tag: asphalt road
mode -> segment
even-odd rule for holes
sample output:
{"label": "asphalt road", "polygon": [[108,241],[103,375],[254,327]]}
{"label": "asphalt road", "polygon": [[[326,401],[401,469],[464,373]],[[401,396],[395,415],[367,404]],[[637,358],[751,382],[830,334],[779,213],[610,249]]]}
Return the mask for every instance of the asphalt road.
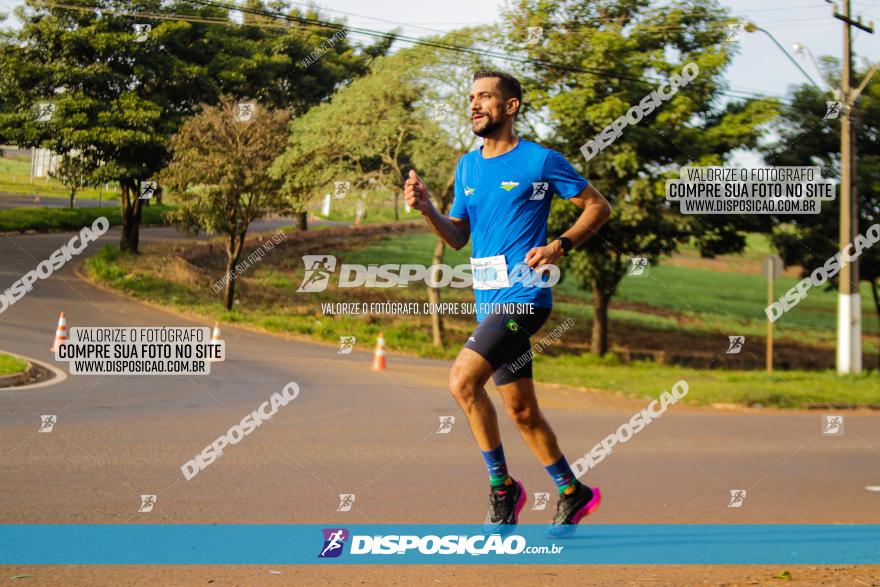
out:
{"label": "asphalt road", "polygon": [[[18,193],[14,193],[0,192],[0,209],[11,208],[34,208],[34,195],[25,195]],[[77,198],[77,206],[81,208],[86,207],[100,207],[115,208],[119,205],[117,200],[102,199],[104,200]],[[69,198],[65,197],[50,197],[42,196],[39,203],[39,207],[62,208],[69,208]]]}
{"label": "asphalt road", "polygon": [[[228,359],[212,366],[211,376],[121,377],[70,376],[59,384],[0,392],[0,523],[480,523],[488,501],[484,466],[462,415],[445,388],[447,362],[394,356],[395,340],[389,340],[388,371],[370,371],[372,341],[360,341],[352,355],[339,355],[335,346],[293,340],[222,326]],[[819,413],[769,410],[717,411],[676,406],[588,473],[587,481],[603,488],[604,504],[591,519],[598,523],[880,523],[880,494],[864,488],[880,484],[880,419],[870,412],[847,413],[843,436],[822,436]],[[70,263],[0,315],[0,349],[54,364],[51,346],[59,312],[64,311],[70,326],[204,325],[139,304],[79,280]],[[570,460],[577,459],[647,402],[555,386],[539,386],[540,401]],[[188,483],[179,467],[290,381],[299,383],[301,395]],[[61,233],[23,236],[0,235],[0,290],[7,288],[70,237]],[[531,492],[552,491],[552,483],[505,418],[501,429],[511,470]],[[430,583],[432,577],[487,580],[475,570],[443,568],[432,575],[430,569],[411,569],[413,580]],[[169,575],[161,568],[140,570],[104,568],[105,577],[124,575],[129,585]],[[196,585],[219,575],[236,585],[245,569],[175,569],[197,577]],[[45,569],[46,584],[96,584],[96,574],[75,582],[76,569]],[[523,523],[544,523],[552,517],[551,507],[542,512],[523,510]],[[158,495],[153,513],[137,513],[141,493]],[[439,416],[454,415],[457,419],[451,434],[436,434]],[[41,414],[58,415],[53,433],[37,433]],[[142,239],[175,238],[172,229],[143,229]],[[341,492],[357,495],[351,512],[336,512]],[[594,576],[623,581],[633,574],[610,567]],[[554,579],[579,576],[577,569],[542,568]],[[731,489],[748,491],[742,507],[728,508]],[[401,577],[401,571],[372,569],[363,577]],[[287,574],[322,581],[321,571],[299,569]],[[735,569],[723,577],[741,579],[753,570]],[[675,381],[657,380],[657,391],[668,389]],[[116,228],[101,240],[111,242],[119,237]],[[528,581],[528,570],[509,578]],[[690,576],[686,566],[675,582]],[[5,575],[23,570],[6,566]],[[672,571],[656,567],[658,577]]]}

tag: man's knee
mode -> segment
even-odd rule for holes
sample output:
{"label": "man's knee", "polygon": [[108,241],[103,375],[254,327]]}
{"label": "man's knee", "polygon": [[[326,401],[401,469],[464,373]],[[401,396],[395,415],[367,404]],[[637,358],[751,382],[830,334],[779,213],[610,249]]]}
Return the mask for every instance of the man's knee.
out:
{"label": "man's knee", "polygon": [[541,417],[540,411],[537,406],[532,403],[519,401],[513,401],[506,404],[506,409],[509,416],[514,423],[521,429],[531,429],[536,428],[540,425]]}
{"label": "man's knee", "polygon": [[455,363],[450,371],[449,378],[449,391],[462,407],[472,404],[477,400],[478,394],[482,391],[475,378],[474,374],[470,372],[459,364]]}

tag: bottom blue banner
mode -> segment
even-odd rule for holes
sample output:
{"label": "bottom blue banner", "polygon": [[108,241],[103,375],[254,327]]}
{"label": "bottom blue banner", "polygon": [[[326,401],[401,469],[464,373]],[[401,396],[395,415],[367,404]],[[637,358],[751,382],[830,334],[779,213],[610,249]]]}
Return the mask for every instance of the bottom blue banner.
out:
{"label": "bottom blue banner", "polygon": [[581,525],[573,536],[566,538],[547,536],[547,526],[518,525],[510,535],[483,535],[479,526],[453,525],[131,525],[0,525],[0,564],[138,564],[161,565],[192,564],[637,564],[880,564],[880,525]]}

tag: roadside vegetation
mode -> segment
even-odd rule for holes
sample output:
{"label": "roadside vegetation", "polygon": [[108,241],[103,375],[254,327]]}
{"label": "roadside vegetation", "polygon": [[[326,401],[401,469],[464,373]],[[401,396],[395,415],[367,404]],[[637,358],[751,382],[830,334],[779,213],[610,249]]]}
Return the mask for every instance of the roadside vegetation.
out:
{"label": "roadside vegetation", "polygon": [[[106,207],[68,208],[50,208],[46,207],[32,208],[20,208],[0,209],[0,232],[14,232],[35,231],[40,232],[62,230],[79,230],[84,226],[89,225],[97,218],[103,216],[107,217],[112,227],[121,224],[119,206],[111,205]],[[151,225],[170,224],[169,213],[174,209],[170,205],[154,205],[143,208],[142,224]]]}
{"label": "roadside vegetation", "polygon": [[[648,278],[624,278],[610,310],[612,352],[600,358],[589,353],[593,309],[588,295],[567,281],[554,288],[554,315],[533,343],[570,318],[573,326],[535,358],[540,381],[617,392],[636,397],[648,396],[684,377],[692,387],[687,402],[698,404],[727,403],[799,408],[814,403],[880,404],[880,381],[875,370],[858,377],[839,377],[829,368],[804,369],[812,356],[820,362],[834,357],[834,291],[816,291],[777,323],[777,371],[769,375],[762,370],[766,282],[758,269],[767,238],[751,234],[745,254],[717,258],[709,267],[694,266],[708,263],[687,247],[667,264],[651,268]],[[334,278],[324,293],[296,293],[305,273],[299,256],[320,250],[350,264],[427,263],[435,237],[422,231],[391,238],[357,239],[342,246],[332,243],[322,250],[323,235],[334,231],[315,232],[313,249],[286,248],[282,242],[237,280],[237,304],[225,311],[222,295],[213,293],[210,284],[224,273],[223,254],[183,262],[181,245],[146,245],[137,260],[109,245],[85,263],[89,277],[138,298],[204,319],[238,324],[260,330],[336,343],[341,336],[357,336],[357,348],[371,349],[380,331],[385,337],[389,352],[452,359],[475,325],[471,315],[446,315],[446,344],[438,349],[432,343],[430,316],[325,314],[321,304],[389,301],[428,304],[427,288],[421,282],[405,288],[338,288]],[[878,327],[869,308],[865,308],[866,353],[877,353]],[[472,290],[444,288],[442,302],[472,303]],[[728,335],[744,335],[747,341],[739,355],[727,355]],[[469,248],[447,252],[445,261],[451,265],[468,263]],[[791,275],[779,279],[779,292],[795,283],[797,278]],[[866,366],[875,365],[867,355]]]}
{"label": "roadside vegetation", "polygon": [[24,360],[4,353],[0,353],[0,376],[4,376],[16,374],[26,371],[28,367],[28,363]]}
{"label": "roadside vegetation", "polygon": [[[69,188],[56,179],[52,178],[30,178],[30,159],[7,157],[1,157],[0,162],[0,192],[30,197],[37,195],[41,198],[55,198],[69,200]],[[77,191],[77,200],[90,199],[108,201],[112,205],[116,205],[119,196],[118,187],[114,183],[110,183],[108,189],[87,187]]]}

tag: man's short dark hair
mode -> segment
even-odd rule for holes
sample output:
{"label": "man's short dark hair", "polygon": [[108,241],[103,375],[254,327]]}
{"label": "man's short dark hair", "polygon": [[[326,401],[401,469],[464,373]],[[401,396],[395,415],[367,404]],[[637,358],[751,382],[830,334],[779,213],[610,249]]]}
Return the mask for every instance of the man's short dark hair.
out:
{"label": "man's short dark hair", "polygon": [[484,78],[498,78],[502,94],[505,100],[514,97],[520,102],[520,106],[514,116],[518,115],[522,105],[522,88],[518,79],[507,73],[495,70],[480,70],[474,73],[473,81]]}

